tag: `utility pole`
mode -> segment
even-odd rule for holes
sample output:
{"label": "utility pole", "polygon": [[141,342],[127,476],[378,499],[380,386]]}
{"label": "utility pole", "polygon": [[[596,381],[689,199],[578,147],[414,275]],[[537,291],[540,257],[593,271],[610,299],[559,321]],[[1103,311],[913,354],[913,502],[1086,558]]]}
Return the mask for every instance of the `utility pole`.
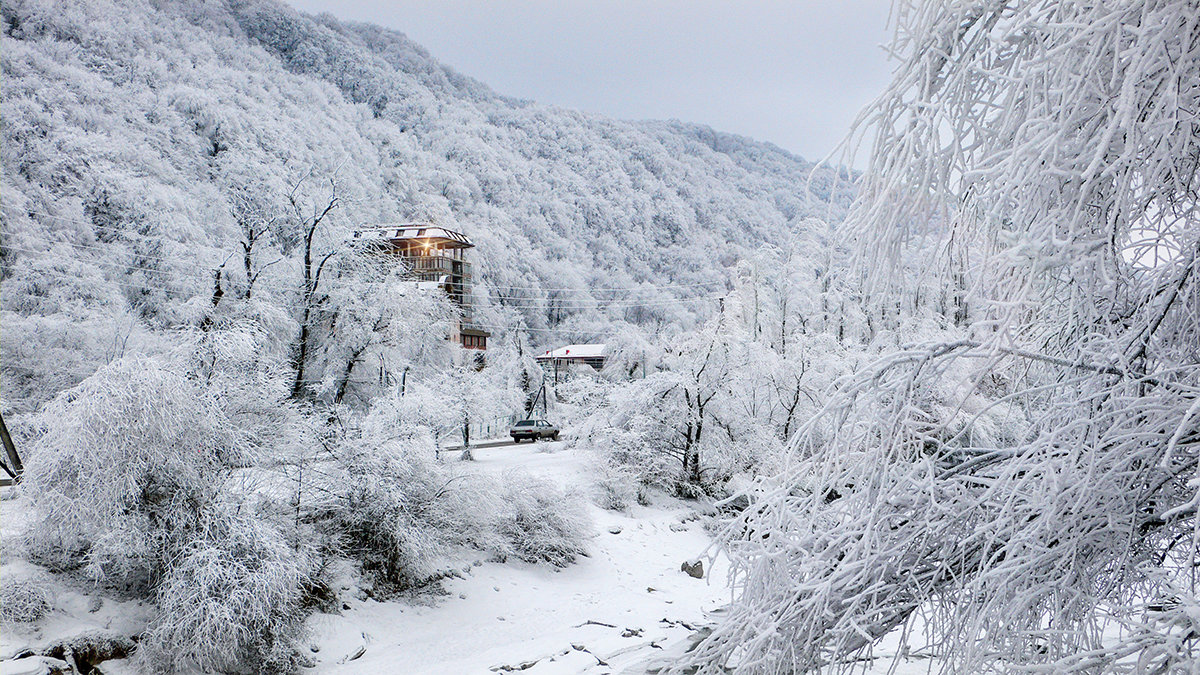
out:
{"label": "utility pole", "polygon": [[528,419],[532,419],[536,412],[536,408],[540,399],[543,407],[543,412],[542,419],[545,419],[548,414],[546,384],[546,377],[544,374],[542,381],[533,399],[529,404],[527,410]]}

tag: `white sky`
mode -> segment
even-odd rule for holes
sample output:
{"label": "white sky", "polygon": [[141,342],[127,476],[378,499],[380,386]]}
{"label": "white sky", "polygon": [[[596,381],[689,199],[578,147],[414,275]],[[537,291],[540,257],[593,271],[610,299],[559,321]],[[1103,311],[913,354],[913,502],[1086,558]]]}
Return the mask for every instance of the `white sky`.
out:
{"label": "white sky", "polygon": [[340,18],[373,23],[399,30],[428,49],[435,58],[503,94],[625,119],[676,118],[771,142],[811,160],[821,159],[843,138],[856,114],[884,87],[891,67],[880,45],[887,43],[890,0],[641,0],[471,0],[287,0],[299,10],[311,13],[327,11]]}

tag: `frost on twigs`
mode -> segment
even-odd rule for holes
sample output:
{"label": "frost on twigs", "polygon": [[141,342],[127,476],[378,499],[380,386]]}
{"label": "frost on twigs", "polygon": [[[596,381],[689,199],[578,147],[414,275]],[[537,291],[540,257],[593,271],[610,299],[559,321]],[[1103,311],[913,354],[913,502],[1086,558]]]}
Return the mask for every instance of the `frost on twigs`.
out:
{"label": "frost on twigs", "polygon": [[34,622],[46,616],[52,608],[51,597],[47,584],[37,579],[25,577],[12,578],[8,576],[0,588],[0,623],[9,624]]}
{"label": "frost on twigs", "polygon": [[[1165,439],[1188,422],[1170,390],[1144,395],[1145,381],[1112,379],[1101,401],[1085,395],[1097,382],[1087,375],[1059,379],[1052,371],[1019,393],[1025,405],[987,401],[975,393],[956,400],[954,385],[973,373],[964,363],[984,355],[941,345],[884,358],[845,386],[824,413],[835,421],[835,435],[821,442],[810,426],[800,430],[794,469],[764,485],[756,503],[723,533],[744,590],[730,617],[700,647],[697,660],[731,660],[768,673],[793,667],[845,669],[877,640],[921,617],[928,640],[937,645],[949,669],[964,673],[999,664],[1111,664],[1131,651],[1186,653],[1195,646],[1186,617],[1187,596],[1170,590],[1162,579],[1182,580],[1195,561],[1192,514],[1195,486],[1187,487],[1197,456],[1195,444],[1169,458]],[[1136,623],[1138,630],[1122,645],[1105,644],[1102,632],[1109,618]],[[1021,410],[1041,411],[1029,420]]]}
{"label": "frost on twigs", "polygon": [[[1198,267],[1200,134],[1193,111],[1200,105],[1200,16],[1193,2],[1038,2],[1021,3],[897,3],[899,66],[894,84],[865,115],[876,140],[872,164],[845,229],[857,237],[863,293],[875,331],[900,333],[896,317],[936,304],[923,290],[932,277],[951,296],[944,338],[888,352],[830,390],[822,409],[792,438],[792,467],[761,487],[759,500],[724,533],[742,597],[685,663],[710,673],[730,664],[745,672],[850,671],[889,632],[937,646],[944,672],[1190,672],[1200,660],[1200,636],[1195,629],[1200,447],[1200,271]],[[939,251],[916,273],[904,263],[932,247]]]}
{"label": "frost on twigs", "polygon": [[310,571],[307,552],[295,550],[275,528],[254,514],[224,505],[207,514],[200,531],[179,550],[156,590],[157,617],[145,633],[139,653],[140,661],[153,670],[184,671],[191,669],[227,671],[256,663],[263,672],[290,672],[295,669],[297,656],[293,645],[302,625],[301,586]]}

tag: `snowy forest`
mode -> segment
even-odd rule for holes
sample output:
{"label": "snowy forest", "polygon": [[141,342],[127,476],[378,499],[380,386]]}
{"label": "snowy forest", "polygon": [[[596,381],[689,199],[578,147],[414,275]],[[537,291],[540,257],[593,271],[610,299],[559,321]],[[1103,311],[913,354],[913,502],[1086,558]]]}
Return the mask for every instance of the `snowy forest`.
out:
{"label": "snowy forest", "polygon": [[[14,0],[3,3],[0,216],[0,402],[6,446],[0,549],[0,672],[536,673],[1200,673],[1200,205],[1200,6],[1193,0],[1020,1],[895,0],[892,82],[856,120],[835,161],[813,164],[773,145],[679,121],[622,121],[507,97],[445,66],[400,32],[301,13],[273,0]],[[471,238],[475,281],[464,303],[414,284],[410,266],[364,243],[362,230],[407,222],[443,227]],[[524,417],[548,417],[563,438],[522,447],[471,443]],[[547,371],[534,357],[563,345],[604,343],[604,366]],[[485,360],[447,337],[467,317],[490,335]]]}

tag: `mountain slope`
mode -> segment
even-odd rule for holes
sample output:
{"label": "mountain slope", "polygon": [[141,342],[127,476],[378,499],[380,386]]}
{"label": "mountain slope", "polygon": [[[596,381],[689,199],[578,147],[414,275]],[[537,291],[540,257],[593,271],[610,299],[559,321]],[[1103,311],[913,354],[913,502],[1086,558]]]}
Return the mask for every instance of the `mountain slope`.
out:
{"label": "mountain slope", "polygon": [[[3,177],[0,186],[0,254],[7,330],[3,337],[6,398],[14,380],[53,380],[50,391],[73,382],[124,347],[133,333],[151,341],[156,330],[188,323],[212,291],[212,271],[237,252],[247,218],[270,222],[271,237],[262,259],[281,258],[259,281],[285,308],[299,286],[299,222],[286,197],[312,209],[334,189],[340,201],[321,237],[327,250],[363,224],[428,219],[462,231],[476,240],[483,322],[498,332],[515,325],[529,326],[544,340],[601,335],[613,321],[687,325],[712,308],[711,294],[724,288],[725,268],[759,245],[784,245],[809,215],[837,219],[850,198],[846,182],[832,199],[833,173],[822,169],[809,181],[812,165],[773,146],[675,121],[620,121],[507,98],[444,66],[398,32],[301,14],[278,2],[105,0],[25,0],[3,5]],[[52,353],[62,372],[30,373],[28,363]],[[41,336],[18,339],[15,331]]]}

